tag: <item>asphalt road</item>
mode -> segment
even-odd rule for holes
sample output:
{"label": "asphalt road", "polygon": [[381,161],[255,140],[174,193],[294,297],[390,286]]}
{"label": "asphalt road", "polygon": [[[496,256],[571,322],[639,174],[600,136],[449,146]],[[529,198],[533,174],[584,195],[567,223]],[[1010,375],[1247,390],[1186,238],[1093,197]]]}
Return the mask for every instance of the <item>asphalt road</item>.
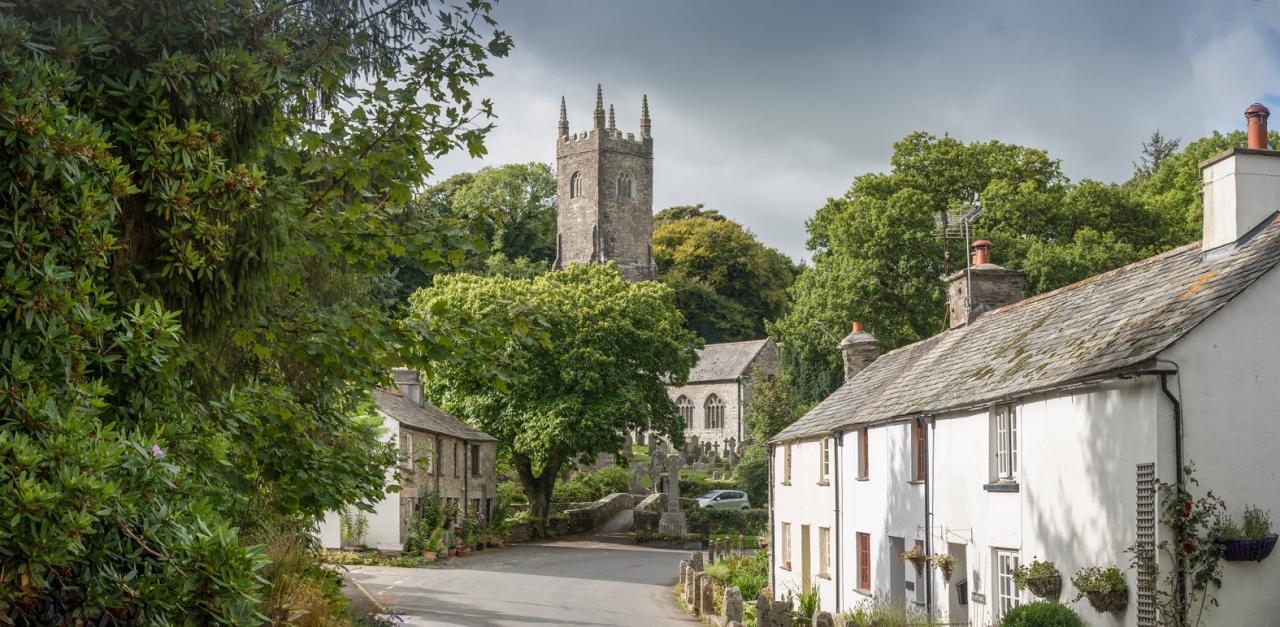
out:
{"label": "asphalt road", "polygon": [[698,624],[675,608],[671,592],[677,576],[678,562],[688,556],[685,552],[653,549],[620,543],[605,535],[476,552],[445,567],[433,568],[350,567],[350,574],[378,603],[401,614],[407,625],[513,626],[518,625],[592,625],[657,627]]}

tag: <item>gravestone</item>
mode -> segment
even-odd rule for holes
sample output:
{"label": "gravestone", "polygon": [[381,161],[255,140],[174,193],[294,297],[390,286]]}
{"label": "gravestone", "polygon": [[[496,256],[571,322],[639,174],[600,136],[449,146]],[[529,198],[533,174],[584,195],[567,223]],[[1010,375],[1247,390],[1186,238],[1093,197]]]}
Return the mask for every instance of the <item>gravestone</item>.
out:
{"label": "gravestone", "polygon": [[642,478],[646,472],[645,464],[638,462],[633,462],[632,467],[633,471],[629,481],[628,489],[633,494],[645,494]]}
{"label": "gravestone", "polygon": [[736,622],[741,623],[744,619],[744,602],[739,588],[732,586],[725,588],[723,599],[724,616],[725,620],[731,623]]}
{"label": "gravestone", "polygon": [[[679,469],[681,465],[680,454],[668,454],[664,464],[664,469],[667,479],[665,483],[667,498],[667,510],[662,515],[659,521],[659,534],[667,536],[682,536],[687,534],[688,530],[687,518],[684,512],[680,510]],[[699,557],[699,570],[701,570],[701,561]]]}

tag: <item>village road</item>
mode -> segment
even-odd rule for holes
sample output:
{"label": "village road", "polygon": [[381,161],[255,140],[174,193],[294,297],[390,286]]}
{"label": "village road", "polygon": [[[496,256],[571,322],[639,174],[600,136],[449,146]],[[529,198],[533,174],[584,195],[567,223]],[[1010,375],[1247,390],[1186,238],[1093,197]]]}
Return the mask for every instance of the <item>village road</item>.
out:
{"label": "village road", "polygon": [[675,607],[671,591],[676,579],[679,561],[688,555],[684,552],[646,548],[620,543],[606,535],[524,545],[477,552],[446,567],[432,568],[351,567],[351,577],[385,608],[399,612],[407,625],[439,626],[592,625],[660,627],[697,625]]}

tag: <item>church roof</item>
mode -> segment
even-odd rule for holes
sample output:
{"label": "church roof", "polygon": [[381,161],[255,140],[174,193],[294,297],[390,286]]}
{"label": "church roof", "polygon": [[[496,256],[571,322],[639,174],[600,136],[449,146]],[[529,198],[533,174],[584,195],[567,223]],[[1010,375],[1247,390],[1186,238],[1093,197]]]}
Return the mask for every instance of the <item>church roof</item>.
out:
{"label": "church roof", "polygon": [[852,425],[885,421],[906,416],[974,407],[1053,389],[1150,363],[1157,355],[1225,305],[1280,261],[1280,224],[1269,223],[1233,250],[1202,251],[1198,242],[1156,256],[990,312],[963,327],[952,329],[882,355],[772,440],[776,441],[827,433]]}
{"label": "church roof", "polygon": [[381,411],[390,417],[404,424],[434,433],[472,441],[496,441],[493,437],[467,424],[430,403],[426,402],[421,406],[395,392],[379,389],[374,391],[374,397]]}
{"label": "church roof", "polygon": [[688,383],[734,380],[746,375],[756,357],[771,340],[766,339],[737,342],[709,344],[698,350],[698,361],[690,371]]}

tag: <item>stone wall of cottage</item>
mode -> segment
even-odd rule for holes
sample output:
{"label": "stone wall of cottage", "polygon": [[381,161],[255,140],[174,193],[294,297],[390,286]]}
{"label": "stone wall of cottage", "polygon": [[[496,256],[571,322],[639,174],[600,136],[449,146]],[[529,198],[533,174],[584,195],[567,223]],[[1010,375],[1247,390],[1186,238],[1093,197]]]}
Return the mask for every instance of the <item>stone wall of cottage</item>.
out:
{"label": "stone wall of cottage", "polygon": [[[468,510],[478,510],[483,517],[488,515],[496,499],[496,443],[491,441],[468,443],[459,438],[429,432],[401,424],[399,443],[401,451],[412,451],[412,464],[407,464],[406,473],[401,481],[400,503],[401,515],[401,537],[406,537],[410,523],[414,520],[418,501],[432,492],[438,492],[445,501],[459,504],[459,509],[465,503]],[[473,468],[468,446],[479,447],[479,472]]]}

